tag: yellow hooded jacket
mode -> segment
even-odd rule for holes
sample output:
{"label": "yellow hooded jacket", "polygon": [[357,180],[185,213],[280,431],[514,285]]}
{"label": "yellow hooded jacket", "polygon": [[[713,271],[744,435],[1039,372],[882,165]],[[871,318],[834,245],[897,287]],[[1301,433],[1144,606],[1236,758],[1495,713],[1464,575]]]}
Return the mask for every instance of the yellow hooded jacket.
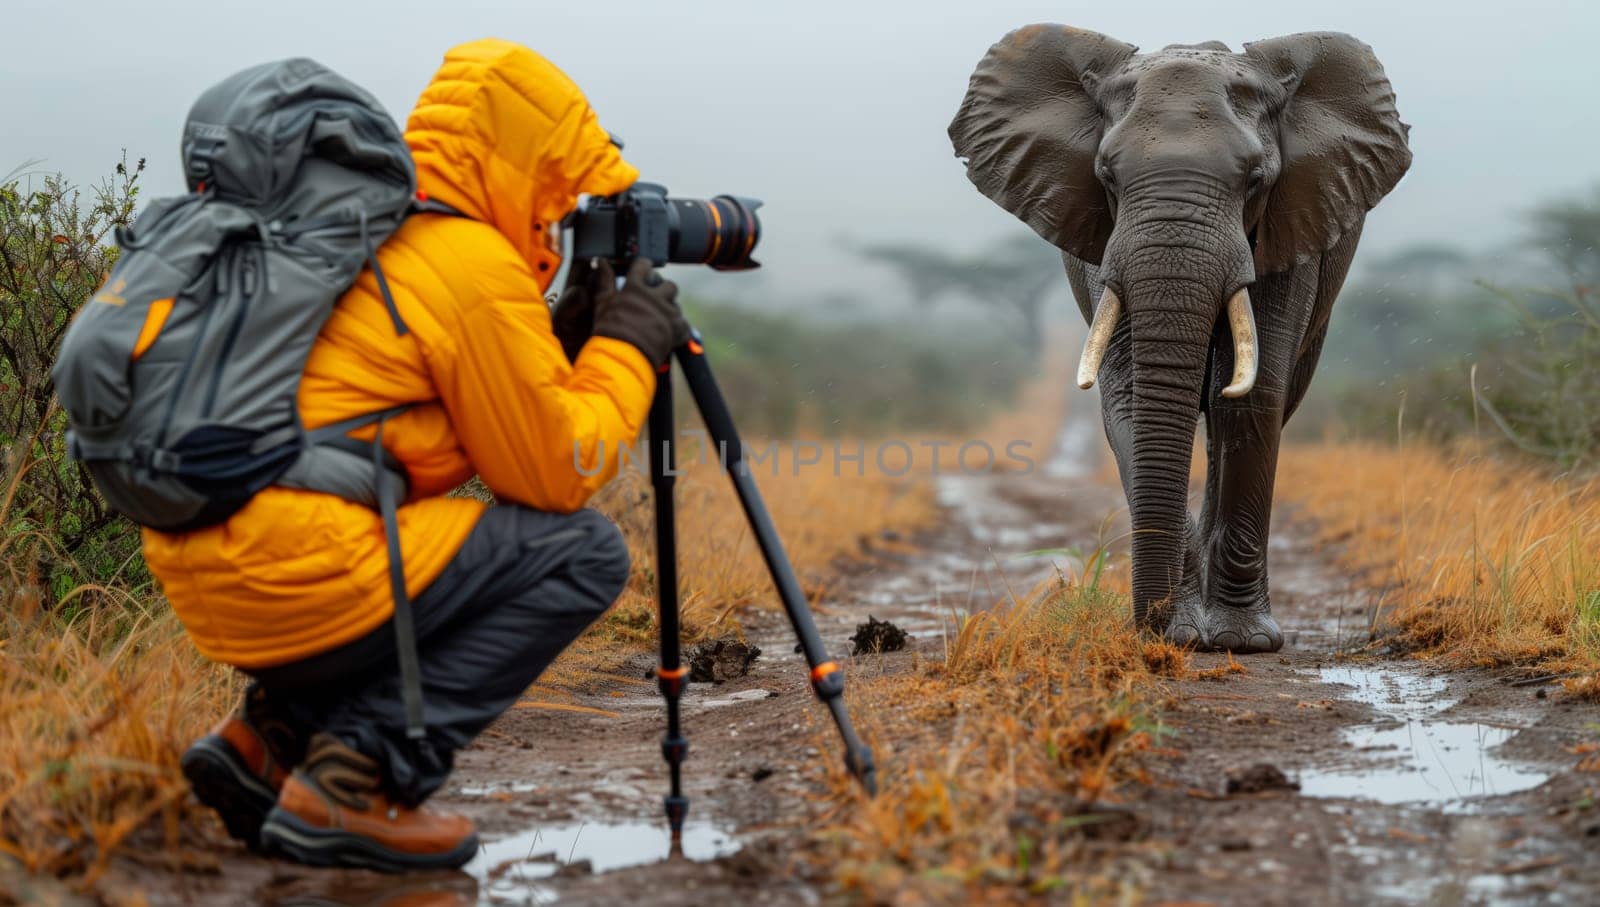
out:
{"label": "yellow hooded jacket", "polygon": [[[398,513],[407,590],[415,597],[444,569],[479,518],[484,504],[442,495],[477,473],[502,500],[551,511],[574,511],[616,472],[617,456],[596,469],[602,447],[612,452],[638,435],[653,395],[655,375],[644,355],[625,342],[596,336],[570,365],[552,330],[544,293],[561,261],[553,229],[582,193],[609,194],[628,188],[639,173],[622,159],[577,86],[552,64],[524,46],[485,39],[452,49],[408,120],[406,136],[417,166],[419,194],[446,203],[467,216],[413,215],[377,252],[408,334],[397,337],[369,268],[342,298],[311,351],[298,398],[307,429],[402,404],[413,406],[385,426],[384,444],[410,473],[410,498]],[[250,669],[292,662],[350,642],[379,627],[393,613],[384,533],[378,512],[328,494],[270,487],[221,525],[183,534],[143,533],[145,559],[198,648],[213,659]]]}

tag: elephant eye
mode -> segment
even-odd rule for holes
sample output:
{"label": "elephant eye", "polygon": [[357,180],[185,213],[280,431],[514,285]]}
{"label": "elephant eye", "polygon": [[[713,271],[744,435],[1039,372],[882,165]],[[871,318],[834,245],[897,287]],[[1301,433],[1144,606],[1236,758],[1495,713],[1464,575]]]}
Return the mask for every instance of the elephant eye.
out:
{"label": "elephant eye", "polygon": [[1249,193],[1253,194],[1261,188],[1264,182],[1265,176],[1264,168],[1258,167],[1250,172],[1247,182],[1247,189]]}
{"label": "elephant eye", "polygon": [[1114,174],[1103,162],[1096,166],[1096,176],[1107,189],[1114,190],[1116,187],[1116,182]]}

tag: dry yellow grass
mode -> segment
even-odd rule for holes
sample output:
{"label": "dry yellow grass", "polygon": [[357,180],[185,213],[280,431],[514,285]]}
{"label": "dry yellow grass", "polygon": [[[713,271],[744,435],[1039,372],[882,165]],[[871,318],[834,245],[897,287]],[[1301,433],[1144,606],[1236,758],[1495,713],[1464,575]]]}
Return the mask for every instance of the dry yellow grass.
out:
{"label": "dry yellow grass", "polygon": [[[8,856],[29,872],[70,877],[81,887],[91,887],[111,855],[138,833],[142,846],[164,842],[169,853],[212,820],[191,801],[177,764],[183,749],[231,706],[240,684],[230,671],[209,663],[196,653],[168,608],[160,600],[140,601],[118,590],[97,590],[94,607],[39,606],[39,585],[28,570],[29,557],[0,544],[0,595],[7,603],[0,627],[0,860],[0,877]],[[836,480],[829,470],[760,477],[761,485],[806,590],[814,596],[824,591],[846,561],[865,557],[887,530],[911,534],[937,512],[927,483],[872,477]],[[683,599],[690,637],[736,628],[739,610],[775,603],[774,594],[726,477],[709,464],[679,479],[680,549]],[[612,613],[553,667],[530,697],[536,707],[568,708],[573,691],[619,659],[655,643],[652,514],[647,478],[631,474],[610,485],[597,503],[623,527],[634,556],[634,578]]]}
{"label": "dry yellow grass", "polygon": [[167,845],[177,845],[195,811],[177,765],[183,748],[226,708],[234,692],[227,675],[199,657],[170,616],[145,613],[107,617],[85,611],[69,622],[48,614],[8,614],[0,623],[4,636],[0,662],[0,742],[0,853],[15,860],[28,872],[77,877],[92,885],[118,847],[157,819]]}
{"label": "dry yellow grass", "polygon": [[[1092,554],[1082,576],[1062,574],[989,610],[955,618],[947,630],[942,660],[918,661],[910,672],[855,679],[851,704],[881,764],[879,797],[867,800],[841,768],[832,767],[836,805],[821,834],[820,858],[843,889],[869,903],[1101,902],[1131,895],[1106,861],[1107,843],[1129,834],[1137,822],[1116,807],[1123,790],[1144,780],[1138,754],[1153,747],[1162,735],[1151,704],[1160,699],[1163,680],[1189,674],[1187,652],[1131,631],[1126,560],[1109,569]],[[1041,459],[1049,452],[1066,410],[1070,355],[1049,361],[1039,379],[1024,391],[1018,411],[1000,416],[975,436],[990,439],[1030,439]]]}
{"label": "dry yellow grass", "polygon": [[1533,466],[1489,456],[1469,445],[1450,451],[1423,444],[1348,443],[1289,448],[1281,459],[1278,486],[1281,499],[1301,504],[1318,525],[1323,540],[1343,564],[1366,575],[1384,592],[1379,620],[1392,623],[1420,651],[1456,664],[1537,666],[1563,670],[1600,670],[1600,479],[1555,475]]}
{"label": "dry yellow grass", "polygon": [[1158,697],[1162,677],[1179,677],[1187,672],[1187,653],[1130,631],[1126,592],[1090,587],[1061,576],[1014,604],[965,617],[949,631],[944,661],[924,663],[909,673],[869,680],[853,696],[882,764],[893,764],[879,797],[866,801],[843,776],[835,780],[840,809],[824,836],[824,853],[838,882],[870,903],[1008,902],[1045,897],[1061,903],[1126,894],[1101,856],[1107,842],[1125,838],[1137,823],[1116,807],[1123,785],[1145,781],[1137,754],[1152,748],[1162,735],[1148,704]]}

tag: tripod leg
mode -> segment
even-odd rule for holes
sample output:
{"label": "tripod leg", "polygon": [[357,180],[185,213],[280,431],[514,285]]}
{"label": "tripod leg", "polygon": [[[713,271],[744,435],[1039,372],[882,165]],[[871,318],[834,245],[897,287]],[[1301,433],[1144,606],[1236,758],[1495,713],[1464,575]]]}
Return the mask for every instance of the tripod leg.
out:
{"label": "tripod leg", "polygon": [[688,807],[688,800],[681,791],[681,767],[688,750],[688,743],[680,728],[680,699],[688,672],[681,662],[674,490],[675,475],[673,399],[671,375],[669,367],[659,375],[656,393],[648,417],[649,440],[653,448],[649,457],[655,507],[656,568],[657,574],[661,660],[657,673],[658,686],[666,702],[668,727],[662,743],[662,752],[670,772],[670,791],[664,803],[672,835],[674,853],[681,847],[681,834]]}
{"label": "tripod leg", "polygon": [[871,751],[857,737],[842,698],[844,679],[842,669],[829,657],[779,537],[746,462],[742,442],[697,336],[674,352],[709,435],[732,480],[745,513],[811,671],[812,686],[818,698],[829,708],[846,748],[846,767],[859,779],[870,795],[876,792],[875,767]]}

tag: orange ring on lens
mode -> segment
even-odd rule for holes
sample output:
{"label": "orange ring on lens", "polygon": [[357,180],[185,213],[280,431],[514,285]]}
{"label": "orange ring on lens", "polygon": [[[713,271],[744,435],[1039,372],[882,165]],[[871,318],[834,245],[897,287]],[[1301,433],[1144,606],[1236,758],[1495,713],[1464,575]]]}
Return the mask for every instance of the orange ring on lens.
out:
{"label": "orange ring on lens", "polygon": [[721,221],[720,212],[715,199],[706,202],[711,212],[713,228],[712,233],[712,244],[710,250],[702,261],[708,263],[714,261],[720,248],[721,234]]}

